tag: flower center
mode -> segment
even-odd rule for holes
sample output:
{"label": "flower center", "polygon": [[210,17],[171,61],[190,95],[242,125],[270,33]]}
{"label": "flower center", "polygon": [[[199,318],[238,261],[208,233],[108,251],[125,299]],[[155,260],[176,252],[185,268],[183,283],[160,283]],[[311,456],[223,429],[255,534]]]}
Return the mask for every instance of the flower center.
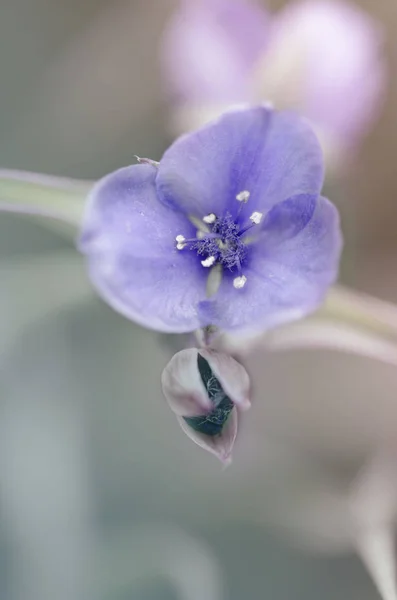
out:
{"label": "flower center", "polygon": [[202,257],[201,263],[204,268],[220,265],[237,274],[232,283],[237,290],[244,287],[247,279],[242,272],[242,266],[247,255],[247,241],[242,238],[246,232],[261,221],[263,214],[255,211],[250,217],[250,223],[241,227],[237,221],[244,203],[248,201],[250,194],[246,189],[236,196],[236,200],[241,203],[235,219],[228,212],[222,218],[212,213],[203,217],[203,224],[197,233],[197,238],[187,239],[182,235],[176,236],[176,246],[178,250],[189,249],[197,252],[198,256]]}

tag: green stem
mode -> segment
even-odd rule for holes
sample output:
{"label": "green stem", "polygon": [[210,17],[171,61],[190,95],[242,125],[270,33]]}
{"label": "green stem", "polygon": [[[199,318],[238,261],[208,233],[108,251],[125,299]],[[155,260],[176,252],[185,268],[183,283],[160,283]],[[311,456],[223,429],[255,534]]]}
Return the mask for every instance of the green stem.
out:
{"label": "green stem", "polygon": [[397,336],[397,306],[391,303],[386,302],[366,294],[356,291],[340,285],[335,285],[329,292],[326,300],[324,304],[317,313],[319,316],[336,320],[341,323],[347,323],[381,335],[392,340],[396,340]]}
{"label": "green stem", "polygon": [[20,171],[8,170],[0,170],[0,211],[25,214],[41,219],[45,226],[62,234],[70,239],[74,239],[80,226],[85,200],[94,182],[76,180]]}

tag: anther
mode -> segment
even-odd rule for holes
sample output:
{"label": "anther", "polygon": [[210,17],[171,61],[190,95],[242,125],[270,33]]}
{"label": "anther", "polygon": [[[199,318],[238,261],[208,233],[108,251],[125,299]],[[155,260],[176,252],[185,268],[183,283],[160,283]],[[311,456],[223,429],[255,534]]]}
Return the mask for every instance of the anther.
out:
{"label": "anther", "polygon": [[242,275],[237,277],[233,280],[233,286],[237,289],[242,289],[245,285],[247,280],[246,276]]}
{"label": "anther", "polygon": [[203,221],[208,224],[213,224],[216,220],[216,215],[213,213],[211,213],[203,217]]}
{"label": "anther", "polygon": [[205,267],[209,268],[210,267],[214,264],[216,259],[215,258],[214,256],[210,256],[206,259],[201,261],[202,266]]}
{"label": "anther", "polygon": [[253,224],[258,224],[261,222],[263,215],[262,213],[258,212],[253,212],[251,216],[249,218]]}
{"label": "anther", "polygon": [[185,246],[186,244],[186,240],[184,236],[182,235],[177,235],[175,239],[175,240],[177,243],[177,245],[176,246],[178,250],[182,250]]}
{"label": "anther", "polygon": [[237,201],[245,203],[247,202],[250,196],[250,192],[248,190],[244,190],[237,194],[236,199]]}

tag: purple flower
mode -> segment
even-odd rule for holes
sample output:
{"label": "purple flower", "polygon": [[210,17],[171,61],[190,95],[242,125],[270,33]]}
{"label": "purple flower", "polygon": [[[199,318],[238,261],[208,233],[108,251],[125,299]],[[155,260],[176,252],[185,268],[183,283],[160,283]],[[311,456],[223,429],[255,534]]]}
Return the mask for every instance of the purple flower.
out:
{"label": "purple flower", "polygon": [[250,408],[250,386],[249,377],[244,367],[230,356],[206,349],[189,348],[176,353],[162,373],[162,390],[168,402],[184,432],[197,444],[215,455],[226,464],[230,462],[232,449],[236,438],[238,421],[237,409],[246,410]]}
{"label": "purple flower", "polygon": [[162,50],[162,59],[166,83],[175,109],[175,125],[179,131],[197,127],[226,109],[228,105],[243,101],[252,102],[272,101],[277,108],[292,108],[298,110],[311,121],[331,163],[341,159],[341,151],[350,151],[360,140],[378,114],[384,95],[387,77],[385,62],[382,55],[383,33],[378,23],[357,7],[342,0],[305,0],[291,3],[283,10],[271,17],[252,0],[182,0],[180,8],[171,20],[165,32]]}
{"label": "purple flower", "polygon": [[168,332],[185,332],[212,325],[224,330],[261,330],[305,315],[317,307],[337,275],[341,244],[338,215],[334,205],[319,195],[323,181],[323,167],[321,151],[316,138],[305,121],[292,114],[256,107],[227,113],[217,121],[194,133],[181,137],[167,150],[159,164],[152,161],[120,169],[99,181],[93,189],[86,209],[81,240],[81,249],[87,256],[91,279],[100,294],[111,306],[129,318],[147,327]]}

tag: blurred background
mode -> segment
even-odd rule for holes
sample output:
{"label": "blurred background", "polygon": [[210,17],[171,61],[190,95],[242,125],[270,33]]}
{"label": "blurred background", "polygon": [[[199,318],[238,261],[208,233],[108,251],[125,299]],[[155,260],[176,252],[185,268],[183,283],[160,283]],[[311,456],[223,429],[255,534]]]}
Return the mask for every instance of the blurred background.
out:
{"label": "blurred background", "polygon": [[[114,313],[94,295],[86,279],[83,262],[69,241],[22,216],[0,215],[0,359],[1,379],[0,428],[0,598],[6,600],[248,600],[270,596],[273,600],[346,597],[363,600],[378,598],[378,592],[353,551],[345,489],[385,435],[395,435],[397,374],[393,366],[329,351],[255,355],[248,364],[254,380],[255,401],[252,411],[244,417],[232,467],[223,472],[215,460],[185,438],[161,396],[159,375],[180,342],[144,330]],[[0,163],[3,168],[20,169],[93,180],[122,165],[131,164],[135,153],[158,160],[171,140],[170,115],[159,63],[161,33],[178,2],[169,0],[2,0],[0,7]],[[346,244],[343,283],[397,303],[397,171],[394,160],[397,155],[397,7],[394,0],[365,0],[357,3],[380,21],[386,32],[386,56],[389,72],[387,95],[381,112],[360,146],[356,158],[337,186]],[[266,7],[277,10],[285,3],[267,0]]]}

